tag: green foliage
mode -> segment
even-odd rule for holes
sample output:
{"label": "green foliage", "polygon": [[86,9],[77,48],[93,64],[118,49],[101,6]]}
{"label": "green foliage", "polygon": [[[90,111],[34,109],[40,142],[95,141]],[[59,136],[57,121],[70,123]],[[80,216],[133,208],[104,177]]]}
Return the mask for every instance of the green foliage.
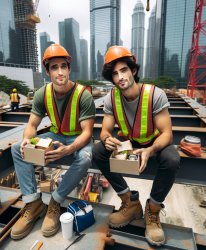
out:
{"label": "green foliage", "polygon": [[142,83],[150,84],[154,84],[154,80],[153,80],[149,78],[143,78],[142,80],[141,78],[139,82]]}
{"label": "green foliage", "polygon": [[88,81],[80,80],[76,80],[76,82],[82,85],[86,86],[90,86],[95,85],[104,86],[105,84],[105,83],[95,80],[86,80]]}
{"label": "green foliage", "polygon": [[175,79],[169,76],[161,76],[156,79],[155,80],[153,83],[157,86],[161,88],[170,89],[176,87],[176,83],[177,84]]}
{"label": "green foliage", "polygon": [[16,88],[18,93],[19,93],[26,96],[27,94],[30,90],[28,86],[22,81],[9,79],[9,78],[3,75],[0,75],[0,91],[2,91],[8,94],[8,95],[12,93],[13,88]]}

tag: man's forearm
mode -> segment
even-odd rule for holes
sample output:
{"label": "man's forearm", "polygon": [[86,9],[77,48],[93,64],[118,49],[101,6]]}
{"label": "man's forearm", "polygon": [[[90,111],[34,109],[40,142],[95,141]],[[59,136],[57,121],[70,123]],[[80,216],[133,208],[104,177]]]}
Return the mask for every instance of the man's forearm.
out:
{"label": "man's forearm", "polygon": [[92,137],[92,133],[84,132],[82,132],[75,140],[68,148],[69,150],[68,154],[71,154],[78,150],[82,148],[89,143]]}
{"label": "man's forearm", "polygon": [[162,134],[156,138],[156,139],[151,147],[150,146],[152,153],[152,155],[161,150],[172,143],[172,135],[170,134],[164,133]]}
{"label": "man's forearm", "polygon": [[27,126],[24,131],[23,135],[23,139],[29,139],[33,137],[35,137],[37,132],[35,128],[30,126]]}

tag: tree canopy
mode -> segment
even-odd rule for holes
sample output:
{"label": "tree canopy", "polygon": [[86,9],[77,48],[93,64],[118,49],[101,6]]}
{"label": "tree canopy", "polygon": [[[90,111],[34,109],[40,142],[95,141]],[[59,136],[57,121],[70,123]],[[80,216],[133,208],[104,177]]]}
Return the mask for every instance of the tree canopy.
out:
{"label": "tree canopy", "polygon": [[16,88],[18,93],[19,93],[26,96],[27,94],[30,90],[28,86],[22,81],[18,80],[14,80],[10,79],[7,77],[3,75],[0,75],[0,91],[2,91],[8,94],[8,95],[12,92],[13,88]]}
{"label": "tree canopy", "polygon": [[154,84],[159,87],[162,88],[167,89],[171,89],[177,86],[175,85],[177,84],[175,79],[169,76],[161,76],[159,77],[156,79],[155,78]]}
{"label": "tree canopy", "polygon": [[89,86],[96,85],[103,86],[106,84],[102,82],[101,81],[93,80],[86,80],[88,81],[80,80],[76,80],[76,82],[85,86]]}

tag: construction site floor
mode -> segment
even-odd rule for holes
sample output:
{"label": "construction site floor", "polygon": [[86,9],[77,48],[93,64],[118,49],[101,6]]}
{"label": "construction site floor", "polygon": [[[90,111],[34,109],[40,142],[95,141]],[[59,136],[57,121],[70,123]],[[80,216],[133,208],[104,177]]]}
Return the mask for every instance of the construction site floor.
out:
{"label": "construction site floor", "polygon": [[[206,187],[193,186],[178,184],[174,184],[169,194],[164,203],[166,215],[161,214],[161,221],[167,225],[165,226],[167,238],[167,242],[170,246],[163,249],[195,249],[193,233],[196,233],[206,235],[205,219],[205,208],[199,206],[201,200],[206,197]],[[94,211],[97,219],[95,225],[86,230],[86,236],[70,248],[72,250],[79,250],[83,249],[96,250],[104,249],[104,243],[108,228],[106,221],[108,214],[112,212],[113,208],[118,209],[120,205],[120,201],[113,189],[110,187],[104,191],[102,203],[105,204],[94,204]],[[40,219],[27,237],[18,241],[14,241],[8,237],[3,243],[0,248],[3,249],[10,250],[17,249],[28,250],[36,240],[41,240],[43,243],[42,250],[47,249],[51,250],[53,249],[57,249],[61,250],[66,248],[72,240],[70,241],[63,239],[61,230],[53,237],[46,238],[42,236],[40,228],[41,230],[42,219]],[[131,190],[139,190],[140,194],[140,200],[144,208],[148,196],[152,185],[152,181],[132,178],[127,177],[126,179]],[[128,244],[135,246],[141,244],[146,247],[147,243],[144,237],[138,236],[131,236],[128,232],[124,232],[122,236],[120,232],[113,231],[113,238],[120,243],[128,238]],[[48,204],[51,195],[47,193],[43,193],[43,199],[44,203]],[[76,189],[70,195],[76,198]],[[69,201],[67,199],[62,207],[66,207]],[[188,245],[184,247],[183,244],[185,240]],[[176,248],[179,241],[179,248]]]}
{"label": "construction site floor", "polygon": [[[19,240],[13,240],[8,237],[3,243],[0,249],[11,250],[17,249],[22,250],[29,250],[35,241],[38,240],[43,242],[43,247],[42,245],[41,250],[62,250],[66,248],[76,237],[73,232],[73,237],[69,240],[64,239],[62,236],[61,228],[55,236],[49,237],[44,237],[41,232],[41,226],[43,221],[43,217],[36,222],[34,227],[28,236],[23,239]],[[98,204],[93,204],[94,212],[96,220],[95,224],[90,227],[83,232],[87,234],[82,239],[73,245],[68,249],[73,250],[83,250],[87,249],[92,250],[104,249],[105,239],[106,233],[107,235],[108,227],[106,221],[107,216],[113,211],[113,207],[108,205]],[[50,195],[44,194],[43,201],[47,204],[50,198]],[[64,204],[67,204],[73,200],[66,200]],[[63,208],[62,212],[66,211]]]}

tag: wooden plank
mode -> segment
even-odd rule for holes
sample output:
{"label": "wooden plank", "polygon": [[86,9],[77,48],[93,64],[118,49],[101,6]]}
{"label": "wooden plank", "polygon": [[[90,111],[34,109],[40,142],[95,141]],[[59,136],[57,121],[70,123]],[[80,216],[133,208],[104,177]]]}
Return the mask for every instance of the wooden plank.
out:
{"label": "wooden plank", "polygon": [[2,207],[0,209],[0,215],[12,204],[18,200],[18,199],[21,195],[21,191],[17,189],[2,187],[0,187],[1,199],[1,203]]}
{"label": "wooden plank", "polygon": [[26,123],[20,122],[11,122],[7,121],[9,122],[5,121],[0,121],[0,125],[8,124],[13,125],[22,125]]}

